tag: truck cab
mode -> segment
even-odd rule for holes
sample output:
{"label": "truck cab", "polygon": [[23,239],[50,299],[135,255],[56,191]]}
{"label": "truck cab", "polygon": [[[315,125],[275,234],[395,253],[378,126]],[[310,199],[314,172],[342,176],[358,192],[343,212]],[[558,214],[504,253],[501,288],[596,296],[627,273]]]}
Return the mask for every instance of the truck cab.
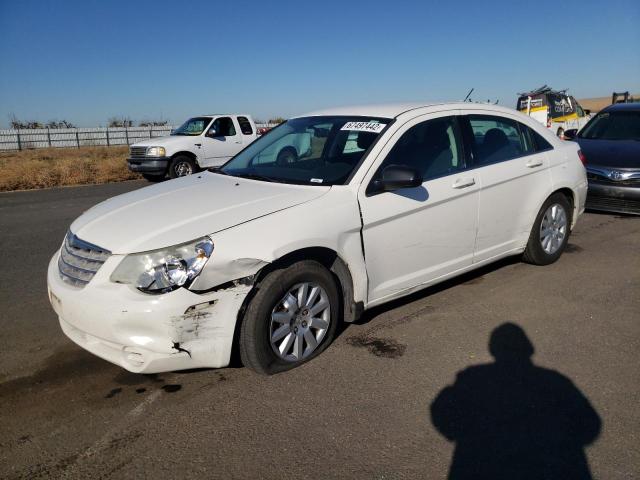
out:
{"label": "truck cab", "polygon": [[189,119],[168,136],[148,139],[130,146],[128,165],[131,171],[141,173],[148,181],[161,181],[167,176],[174,178],[191,174],[205,168],[219,166],[225,163],[257,138],[257,128],[251,116],[240,114],[216,114],[193,117]]}

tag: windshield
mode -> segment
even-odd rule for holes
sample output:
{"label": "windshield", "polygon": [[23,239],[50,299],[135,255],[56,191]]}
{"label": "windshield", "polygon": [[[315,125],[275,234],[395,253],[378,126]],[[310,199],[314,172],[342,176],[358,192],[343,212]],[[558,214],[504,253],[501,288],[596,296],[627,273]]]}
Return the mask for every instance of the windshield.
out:
{"label": "windshield", "polygon": [[331,185],[344,184],[357,166],[365,153],[392,120],[380,118],[336,116],[316,116],[289,120],[261,137],[222,167],[219,171],[224,174],[267,181],[315,185]]}
{"label": "windshield", "polygon": [[183,124],[172,132],[172,135],[180,135],[195,136],[200,135],[211,121],[211,117],[195,117],[189,119]]}
{"label": "windshield", "polygon": [[636,111],[603,112],[599,114],[590,121],[578,135],[579,138],[590,139],[615,140],[640,140],[640,112]]}

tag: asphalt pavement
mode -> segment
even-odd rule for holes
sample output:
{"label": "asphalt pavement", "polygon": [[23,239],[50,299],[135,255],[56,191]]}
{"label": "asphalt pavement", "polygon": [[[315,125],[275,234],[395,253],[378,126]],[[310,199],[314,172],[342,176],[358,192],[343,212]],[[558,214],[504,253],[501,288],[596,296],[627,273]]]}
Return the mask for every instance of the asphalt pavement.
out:
{"label": "asphalt pavement", "polygon": [[241,367],[150,375],[131,374],[78,348],[62,334],[46,295],[46,267],[73,219],[91,206],[111,196],[144,186],[144,181],[0,194],[0,433],[0,478],[273,478],[283,479],[356,478],[360,479],[445,478],[451,470],[453,475],[512,472],[509,478],[541,478],[541,456],[558,471],[577,472],[603,479],[640,478],[640,260],[640,218],[590,213],[581,217],[565,254],[552,266],[536,267],[510,259],[366,313],[360,323],[346,327],[327,352],[301,368],[271,377],[260,377]]}

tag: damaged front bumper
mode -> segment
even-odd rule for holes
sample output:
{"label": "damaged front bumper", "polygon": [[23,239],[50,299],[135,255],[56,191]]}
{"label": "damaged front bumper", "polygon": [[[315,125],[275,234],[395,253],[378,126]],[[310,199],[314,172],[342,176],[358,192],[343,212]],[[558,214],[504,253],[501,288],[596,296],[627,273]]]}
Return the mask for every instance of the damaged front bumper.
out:
{"label": "damaged front bumper", "polygon": [[220,289],[200,294],[181,288],[162,295],[150,295],[142,293],[130,286],[111,282],[108,277],[123,257],[114,255],[109,258],[86,286],[79,288],[63,282],[59,275],[57,263],[59,253],[56,253],[49,264],[48,275],[49,298],[65,334],[81,347],[104,359],[135,373],[156,373],[175,370],[208,367],[223,367],[229,364],[237,316],[252,286],[231,283]]}

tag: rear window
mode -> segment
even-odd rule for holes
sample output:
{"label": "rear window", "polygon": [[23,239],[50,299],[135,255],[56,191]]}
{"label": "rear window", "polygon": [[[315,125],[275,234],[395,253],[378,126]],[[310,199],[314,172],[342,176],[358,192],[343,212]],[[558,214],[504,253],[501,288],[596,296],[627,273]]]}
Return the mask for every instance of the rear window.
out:
{"label": "rear window", "polygon": [[238,117],[238,123],[239,123],[242,134],[246,135],[250,135],[253,134],[253,131],[251,123],[246,117]]}
{"label": "rear window", "polygon": [[534,130],[529,127],[524,126],[528,131],[529,136],[531,140],[536,151],[543,151],[553,149],[553,147],[550,143]]}
{"label": "rear window", "polygon": [[485,165],[508,160],[528,154],[530,149],[525,138],[521,133],[517,121],[502,117],[483,115],[469,115],[468,117],[472,132],[472,146],[474,161],[475,165]]}

